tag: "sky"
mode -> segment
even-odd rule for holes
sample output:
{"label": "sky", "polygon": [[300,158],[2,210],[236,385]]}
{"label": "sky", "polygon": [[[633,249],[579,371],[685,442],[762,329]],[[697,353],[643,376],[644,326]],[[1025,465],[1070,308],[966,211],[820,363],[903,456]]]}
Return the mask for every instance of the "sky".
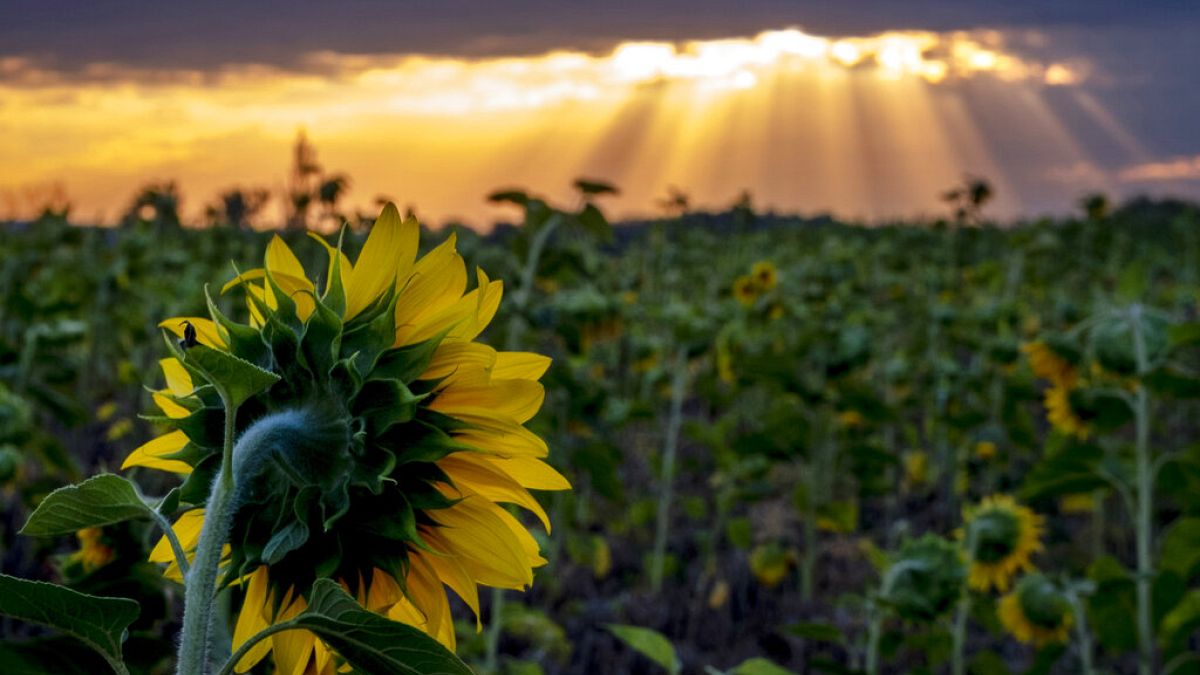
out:
{"label": "sky", "polygon": [[1013,218],[1069,211],[1083,194],[1099,190],[1119,197],[1142,193],[1200,198],[1200,136],[1194,133],[1200,100],[1193,64],[1200,63],[1200,2],[1104,0],[896,1],[650,0],[607,4],[571,1],[431,2],[87,2],[0,0],[0,218],[25,215],[48,199],[71,201],[76,219],[112,222],[143,184],[175,179],[184,194],[184,213],[195,220],[220,192],[236,187],[269,189],[279,210],[290,182],[293,143],[303,130],[325,172],[350,176],[344,207],[369,209],[381,195],[410,206],[432,224],[461,219],[480,226],[509,215],[483,200],[496,187],[519,187],[567,201],[576,176],[609,179],[623,190],[609,207],[616,217],[650,215],[671,186],[684,191],[700,207],[721,208],[748,190],[759,207],[807,214],[825,212],[872,221],[940,212],[939,194],[967,175],[983,176],[996,186],[995,216]]}

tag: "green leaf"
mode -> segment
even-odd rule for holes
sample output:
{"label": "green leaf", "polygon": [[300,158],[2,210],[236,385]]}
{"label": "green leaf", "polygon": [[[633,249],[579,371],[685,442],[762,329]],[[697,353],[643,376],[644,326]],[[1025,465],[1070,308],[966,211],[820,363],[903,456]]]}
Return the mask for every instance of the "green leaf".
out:
{"label": "green leaf", "polygon": [[116,673],[123,674],[128,672],[123,664],[121,647],[127,627],[139,616],[140,608],[137,602],[123,598],[110,598],[87,595],[53,584],[26,580],[0,574],[0,614],[20,620],[53,628],[80,640],[102,655]]}
{"label": "green leaf", "polygon": [[111,474],[100,474],[79,484],[62,487],[49,494],[31,515],[20,533],[32,536],[49,536],[69,534],[85,528],[104,526],[131,519],[151,516],[150,509],[141,499],[132,483],[122,477]]}
{"label": "green leaf", "polygon": [[794,671],[786,669],[765,658],[760,657],[756,657],[747,660],[738,665],[730,671],[732,675],[795,675]]}
{"label": "green leaf", "polygon": [[[294,619],[269,630],[276,632],[282,627],[311,630],[331,647],[357,671],[374,675],[426,675],[435,673],[439,675],[470,675],[471,671],[458,657],[422,631],[411,626],[389,620],[362,607],[335,582],[328,579],[319,579],[313,585],[308,608]],[[231,671],[234,658],[230,660],[222,672]],[[253,637],[249,643],[257,642]]]}
{"label": "green leaf", "polygon": [[608,630],[634,650],[649,658],[667,670],[671,675],[675,675],[681,671],[682,667],[673,645],[665,636],[654,630],[631,625],[613,624],[607,624]]}
{"label": "green leaf", "polygon": [[1096,471],[1105,457],[1102,449],[1093,444],[1076,444],[1072,443],[1050,454],[1037,463],[1027,475],[1020,492],[1023,499],[1033,500],[1069,494],[1085,493],[1108,485],[1107,481]]}
{"label": "green leaf", "polygon": [[199,370],[210,383],[224,391],[228,398],[227,405],[235,409],[248,399],[265,390],[279,380],[279,376],[225,351],[210,348],[204,345],[195,345],[183,352],[183,360],[185,364]]}
{"label": "green leaf", "polygon": [[1179,520],[1173,524],[1164,536],[1161,564],[1164,569],[1171,570],[1179,574],[1183,579],[1190,579],[1195,573],[1200,572],[1200,517],[1187,517]]}

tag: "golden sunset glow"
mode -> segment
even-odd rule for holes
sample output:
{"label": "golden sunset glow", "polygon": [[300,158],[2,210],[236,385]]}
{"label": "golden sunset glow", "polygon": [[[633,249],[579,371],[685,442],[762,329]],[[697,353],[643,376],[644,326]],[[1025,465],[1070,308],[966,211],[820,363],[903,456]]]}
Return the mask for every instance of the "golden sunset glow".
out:
{"label": "golden sunset glow", "polygon": [[0,213],[20,215],[57,190],[65,193],[79,217],[110,221],[128,206],[132,187],[153,180],[177,179],[185,196],[184,214],[193,217],[222,190],[239,184],[283,192],[291,145],[300,129],[308,130],[324,166],[353,177],[348,203],[362,208],[384,194],[438,222],[455,217],[482,224],[498,215],[482,198],[492,188],[514,184],[556,196],[569,194],[563,176],[589,175],[612,180],[624,189],[614,208],[617,214],[648,213],[670,185],[724,204],[748,186],[761,205],[793,210],[832,211],[866,218],[933,210],[940,191],[967,172],[985,173],[1000,185],[999,210],[1020,208],[968,109],[964,84],[972,80],[972,96],[1001,100],[1019,119],[1032,144],[1078,156],[1071,134],[1044,114],[1043,90],[1081,83],[1086,73],[1069,64],[1032,62],[1006,50],[1001,33],[890,32],[862,37],[821,37],[790,29],[759,33],[756,37],[685,42],[626,42],[601,55],[564,50],[537,56],[477,59],[313,53],[295,70],[246,64],[213,71],[158,71],[95,63],[74,74],[51,70],[30,59],[11,57],[0,62],[0,138]]}

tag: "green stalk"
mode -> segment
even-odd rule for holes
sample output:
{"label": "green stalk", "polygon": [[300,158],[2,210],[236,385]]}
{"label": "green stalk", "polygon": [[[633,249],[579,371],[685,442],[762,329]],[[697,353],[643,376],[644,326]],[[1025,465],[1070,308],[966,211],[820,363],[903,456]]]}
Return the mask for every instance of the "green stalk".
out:
{"label": "green stalk", "polygon": [[241,504],[241,487],[250,483],[270,463],[269,459],[285,448],[293,448],[297,442],[312,438],[326,430],[310,416],[297,411],[283,411],[263,417],[244,430],[240,438],[234,444],[236,409],[226,405],[225,440],[221,467],[206,505],[204,522],[191,568],[185,578],[185,611],[176,675],[204,675],[211,671],[212,653],[211,636],[214,619],[220,559],[236,514]]}
{"label": "green stalk", "polygon": [[192,567],[185,577],[185,613],[177,667],[177,675],[204,675],[208,670],[211,626],[220,558],[231,528],[235,508],[233,502],[235,486],[232,470],[236,409],[230,410],[227,404],[226,409],[223,456],[220,471],[206,505],[205,516]]}
{"label": "green stalk", "polygon": [[651,588],[656,594],[662,589],[666,548],[669,531],[669,521],[670,509],[673,497],[673,483],[679,433],[682,423],[682,406],[687,390],[687,353],[685,347],[678,347],[674,367],[675,371],[672,384],[670,408],[663,453],[661,482],[651,569]]}
{"label": "green stalk", "polygon": [[865,672],[869,675],[879,675],[880,670],[879,657],[879,646],[882,634],[884,615],[877,603],[872,598],[869,602],[869,620]]}
{"label": "green stalk", "polygon": [[1093,650],[1090,633],[1083,605],[1074,589],[1069,589],[1067,595],[1070,601],[1074,615],[1074,621],[1078,643],[1078,648],[1082,675],[1096,675],[1093,663]]}
{"label": "green stalk", "polygon": [[[1135,394],[1136,454],[1136,546],[1137,568],[1137,617],[1139,652],[1138,675],[1152,675],[1155,659],[1154,628],[1152,614],[1152,585],[1154,570],[1152,555],[1153,527],[1153,490],[1154,474],[1149,444],[1149,395],[1144,383],[1139,380]],[[1145,375],[1148,370],[1146,348],[1141,326],[1141,307],[1136,305],[1131,308],[1129,317],[1134,343],[1139,378]]]}
{"label": "green stalk", "polygon": [[[960,596],[952,628],[952,675],[965,675],[966,671],[965,658],[965,650],[968,619],[972,601],[969,587],[964,583]],[[975,536],[968,527],[968,534],[966,542],[966,559],[964,563],[968,571],[973,563],[976,545]]]}

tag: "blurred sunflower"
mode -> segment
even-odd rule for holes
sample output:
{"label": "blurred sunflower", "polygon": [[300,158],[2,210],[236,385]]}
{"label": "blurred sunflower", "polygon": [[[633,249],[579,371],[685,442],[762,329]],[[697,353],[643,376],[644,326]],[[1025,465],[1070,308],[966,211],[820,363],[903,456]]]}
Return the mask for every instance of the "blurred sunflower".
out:
{"label": "blurred sunflower", "polygon": [[759,289],[753,277],[744,275],[737,278],[734,283],[732,288],[732,292],[735,299],[744,306],[752,306],[757,300],[759,293]]}
{"label": "blurred sunflower", "polygon": [[69,562],[79,564],[85,573],[93,571],[110,563],[115,555],[113,548],[106,541],[102,528],[95,527],[79,530],[76,535],[80,545],[79,549],[68,557]]}
{"label": "blurred sunflower", "polygon": [[1090,425],[1082,419],[1072,406],[1071,397],[1072,389],[1064,385],[1055,385],[1046,390],[1044,394],[1044,404],[1048,420],[1053,427],[1063,433],[1084,440],[1090,435],[1091,429]]}
{"label": "blurred sunflower", "polygon": [[1069,599],[1056,585],[1043,575],[1035,573],[1025,576],[1015,585],[1014,590],[1000,599],[997,606],[997,615],[1004,628],[1019,641],[1040,647],[1050,643],[1066,643],[1069,638],[1069,632],[1074,619]]}
{"label": "blurred sunflower", "polygon": [[[224,585],[242,584],[244,598],[234,632],[235,650],[256,632],[305,610],[307,592],[316,578],[335,578],[368,609],[420,628],[453,650],[455,633],[445,586],[455,592],[479,616],[478,585],[523,590],[533,582],[533,569],[546,563],[532,534],[500,503],[517,505],[533,513],[549,531],[549,518],[529,490],[569,490],[569,482],[543,461],[549,451],[544,441],[523,426],[539,411],[545,393],[539,381],[551,360],[535,353],[501,352],[474,340],[495,316],[503,286],[478,270],[476,288],[467,293],[467,270],[452,236],[418,261],[419,225],[387,204],[355,261],[314,234],[330,256],[320,291],[289,247],[277,236],[267,247],[264,268],[244,272],[224,287],[246,289],[251,324],[236,324],[210,305],[211,318],[179,317],[160,324],[195,345],[188,350],[220,349],[271,371],[281,379],[239,407],[236,424],[239,433],[268,414],[298,414],[306,439],[290,439],[287,460],[271,463],[258,475],[237,477],[250,497],[236,513],[222,565]],[[223,404],[188,357],[161,361],[167,387],[152,394],[170,431],[132,452],[122,467],[142,466],[187,475],[182,493],[195,499],[173,526],[186,552],[195,550],[204,520],[204,501],[221,457]],[[337,665],[330,650],[310,632],[288,630],[258,644],[236,666],[243,673],[272,653],[278,674],[333,673]],[[167,575],[180,578],[165,540],[151,553],[151,560],[168,563]]]}
{"label": "blurred sunflower", "polygon": [[997,447],[995,442],[987,440],[983,440],[976,443],[974,449],[974,453],[977,458],[983,461],[987,461],[993,459],[996,455],[997,451]]}
{"label": "blurred sunflower", "polygon": [[1046,343],[1042,341],[1037,341],[1023,344],[1021,349],[1029,359],[1031,369],[1037,377],[1048,381],[1053,385],[1058,386],[1073,387],[1077,380],[1078,372],[1074,366]]}
{"label": "blurred sunflower", "polygon": [[778,271],[774,264],[770,261],[765,260],[754,263],[751,269],[750,276],[760,291],[768,291],[773,289],[778,283]]}
{"label": "blurred sunflower", "polygon": [[993,588],[1005,592],[1018,572],[1032,570],[1031,555],[1043,548],[1040,539],[1043,529],[1043,518],[1005,494],[986,497],[976,506],[967,508],[964,513],[965,529],[962,535],[969,549],[970,567],[968,581],[971,588],[986,592]]}

